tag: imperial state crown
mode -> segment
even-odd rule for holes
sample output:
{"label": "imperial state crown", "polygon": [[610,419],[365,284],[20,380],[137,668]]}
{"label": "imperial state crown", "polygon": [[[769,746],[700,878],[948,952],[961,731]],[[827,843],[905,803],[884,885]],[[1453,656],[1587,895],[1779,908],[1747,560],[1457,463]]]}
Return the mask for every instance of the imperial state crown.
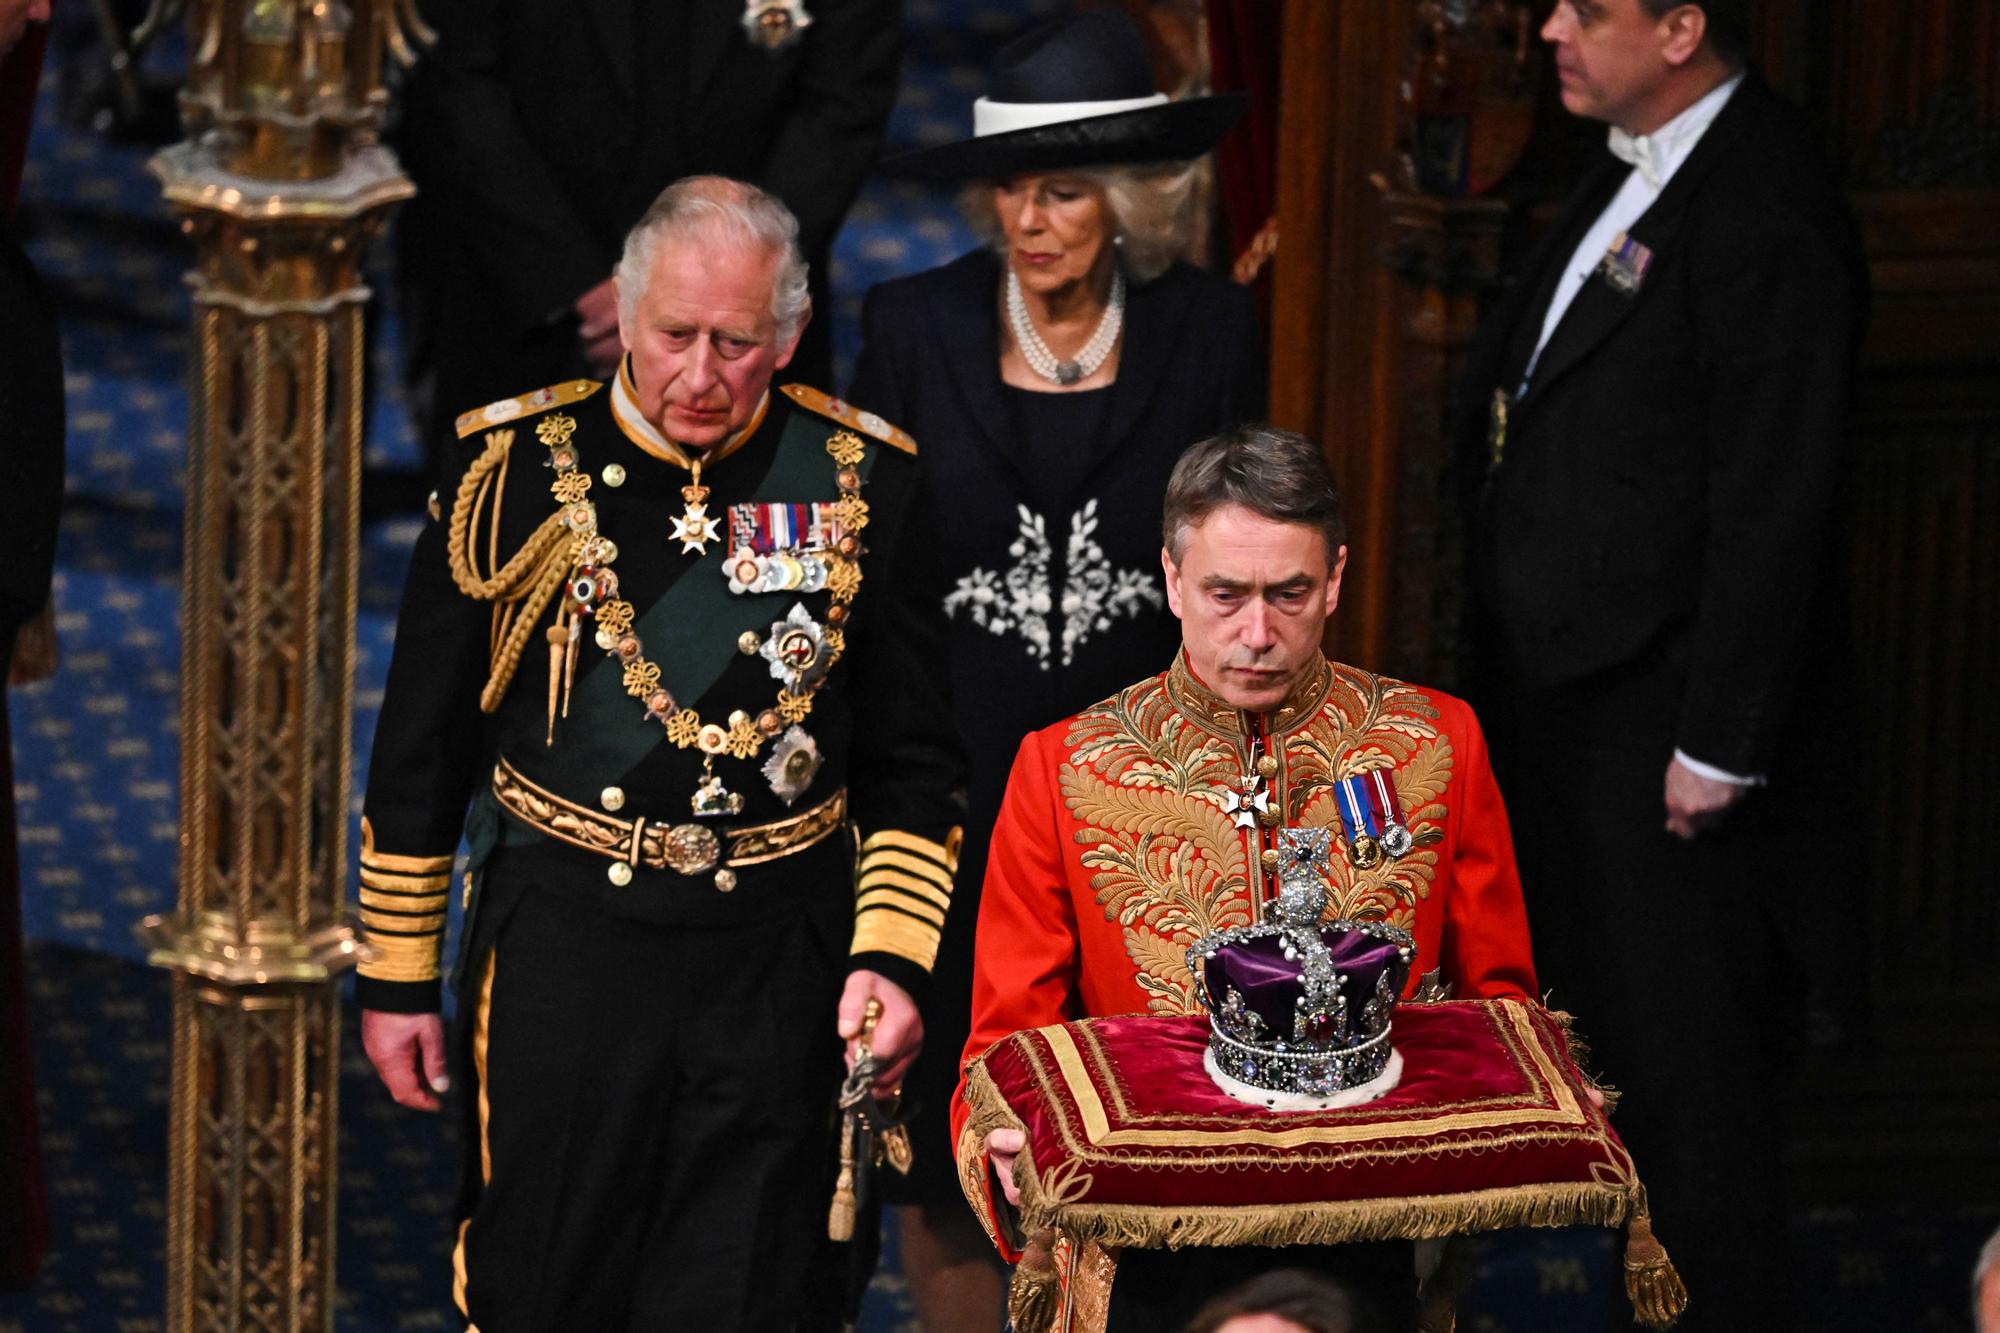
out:
{"label": "imperial state crown", "polygon": [[1325,910],[1330,834],[1324,827],[1280,830],[1280,893],[1266,922],[1214,932],[1193,944],[1185,956],[1211,1024],[1204,1065],[1211,1078],[1233,1098],[1274,1109],[1319,1109],[1371,1100],[1394,1086],[1401,1069],[1390,1042],[1392,1012],[1414,962],[1414,943],[1409,933],[1377,920],[1320,920]]}

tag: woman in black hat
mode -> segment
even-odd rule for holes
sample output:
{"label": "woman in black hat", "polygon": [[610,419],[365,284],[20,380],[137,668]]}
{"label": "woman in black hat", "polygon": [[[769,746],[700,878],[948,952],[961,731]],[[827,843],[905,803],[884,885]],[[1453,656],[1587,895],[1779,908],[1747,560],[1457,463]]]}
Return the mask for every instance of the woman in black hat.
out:
{"label": "woman in black hat", "polygon": [[1209,150],[1242,112],[1241,98],[1169,99],[1155,92],[1141,34],[1121,10],[1097,9],[1055,22],[1003,48],[994,63],[990,95],[976,103],[974,137],[890,160],[887,171],[961,187],[969,218],[989,245],[940,268],[873,288],[863,308],[864,344],[850,398],[914,434],[928,478],[916,525],[897,548],[947,610],[950,637],[937,649],[971,761],[967,833],[926,1014],[926,1051],[905,1084],[917,1111],[915,1171],[904,1181],[881,1175],[885,1197],[900,1205],[903,1265],[927,1329],[998,1329],[1000,1270],[957,1185],[946,1119],[968,1030],[973,932],[991,828],[1019,738],[1168,665],[1180,639],[1160,586],[1160,515],[1167,473],[1192,441],[1263,413],[1264,365],[1252,301],[1245,289],[1184,263],[1195,159]]}

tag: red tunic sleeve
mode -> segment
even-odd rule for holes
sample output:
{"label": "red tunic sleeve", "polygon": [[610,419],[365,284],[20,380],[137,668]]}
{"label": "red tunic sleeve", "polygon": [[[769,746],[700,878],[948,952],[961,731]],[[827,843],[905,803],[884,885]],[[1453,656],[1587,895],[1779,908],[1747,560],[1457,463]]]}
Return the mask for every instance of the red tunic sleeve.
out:
{"label": "red tunic sleeve", "polygon": [[1479,724],[1470,707],[1457,700],[1450,726],[1456,751],[1455,794],[1451,816],[1455,824],[1449,882],[1444,898],[1447,916],[1442,949],[1445,976],[1456,998],[1477,999],[1535,995],[1538,991],[1525,910],[1507,815]]}
{"label": "red tunic sleeve", "polygon": [[[1015,1031],[1058,1023],[1075,1016],[1079,953],[1076,921],[1066,870],[1065,814],[1055,783],[1061,737],[1047,730],[1027,735],[1018,751],[992,835],[977,924],[970,1035],[959,1064],[963,1066]],[[997,1200],[982,1145],[963,1142],[967,1113],[962,1076],[952,1104],[952,1133],[963,1181],[984,1181],[982,1220],[1009,1263],[1018,1258],[998,1221]]]}

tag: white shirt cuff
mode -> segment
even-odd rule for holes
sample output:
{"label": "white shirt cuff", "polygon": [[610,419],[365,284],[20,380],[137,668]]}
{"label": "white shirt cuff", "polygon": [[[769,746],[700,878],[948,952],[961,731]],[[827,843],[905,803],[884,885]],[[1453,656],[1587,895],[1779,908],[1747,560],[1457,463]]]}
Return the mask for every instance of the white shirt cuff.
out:
{"label": "white shirt cuff", "polygon": [[1766,785],[1766,776],[1761,774],[1743,775],[1732,773],[1695,759],[1677,748],[1674,753],[1674,760],[1698,776],[1738,786],[1759,787]]}

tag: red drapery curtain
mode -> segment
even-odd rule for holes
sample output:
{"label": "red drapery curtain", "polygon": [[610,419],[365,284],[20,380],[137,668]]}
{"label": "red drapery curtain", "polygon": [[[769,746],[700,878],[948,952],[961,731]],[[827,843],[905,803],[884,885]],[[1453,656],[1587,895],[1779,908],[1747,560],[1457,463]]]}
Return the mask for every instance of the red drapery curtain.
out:
{"label": "red drapery curtain", "polygon": [[[1228,232],[1230,257],[1241,277],[1260,251],[1268,259],[1268,246],[1275,242],[1276,182],[1276,142],[1279,116],[1280,44],[1282,32],[1282,0],[1205,0],[1212,84],[1215,91],[1244,91],[1251,100],[1243,120],[1216,150],[1218,181]],[[1268,264],[1262,264],[1255,284],[1261,305],[1268,316],[1269,287]]]}

